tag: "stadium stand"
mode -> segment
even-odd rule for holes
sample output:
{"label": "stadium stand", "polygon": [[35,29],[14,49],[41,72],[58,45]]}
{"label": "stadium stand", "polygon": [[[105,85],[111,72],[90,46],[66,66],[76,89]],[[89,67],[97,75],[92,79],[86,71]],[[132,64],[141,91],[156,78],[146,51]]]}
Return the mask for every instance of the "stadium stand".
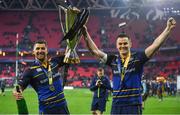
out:
{"label": "stadium stand", "polygon": [[[32,44],[35,40],[40,39],[44,39],[48,41],[49,48],[59,49],[60,45],[59,44],[60,39],[62,39],[63,35],[61,28],[59,23],[58,12],[50,11],[39,11],[35,12],[31,11],[25,12],[20,12],[7,11],[3,12],[0,12],[0,17],[2,17],[0,23],[1,28],[0,33],[0,47],[2,50],[7,48],[10,49],[15,49],[16,45],[16,33],[20,34],[19,35],[20,49],[29,51],[32,47]],[[132,21],[133,20],[127,20],[118,18],[102,17],[94,15],[91,15],[87,24],[89,32],[96,43],[98,47],[106,51],[112,51],[116,50],[114,43],[117,35],[121,32],[126,32],[132,39],[133,45],[133,49],[140,50],[137,48],[143,48],[147,47],[162,30],[161,25],[166,21],[149,21],[144,19]],[[178,48],[180,41],[177,36],[179,28],[178,26],[177,29],[173,32],[171,40],[170,38],[163,47],[166,52],[161,52],[157,54],[153,60],[146,65],[145,70],[145,76],[150,77],[147,79],[155,79],[156,75],[161,75],[165,77],[174,76],[180,73],[180,64],[179,57],[177,60],[176,57],[180,56],[176,49],[171,51],[172,47]],[[82,65],[78,65],[70,69],[68,75],[68,82],[70,86],[83,87],[87,87],[96,70],[97,66],[91,64],[87,67],[86,63],[86,66]],[[15,65],[11,63],[9,64],[1,64],[0,74],[0,78],[4,78],[15,77]],[[118,24],[122,22],[127,22],[128,24],[126,28],[122,29],[118,29]],[[85,44],[83,40],[81,40],[78,46],[78,49],[85,49]],[[110,69],[106,69],[106,74],[111,77],[112,77]],[[11,56],[13,55],[5,57],[11,59],[15,60],[15,56]],[[93,58],[80,57],[86,60],[93,60]],[[0,54],[0,60],[5,58]],[[29,57],[24,57],[25,59],[29,59]],[[166,62],[169,58],[170,61]],[[165,50],[171,50],[169,52]],[[151,74],[148,72],[151,71]]]}

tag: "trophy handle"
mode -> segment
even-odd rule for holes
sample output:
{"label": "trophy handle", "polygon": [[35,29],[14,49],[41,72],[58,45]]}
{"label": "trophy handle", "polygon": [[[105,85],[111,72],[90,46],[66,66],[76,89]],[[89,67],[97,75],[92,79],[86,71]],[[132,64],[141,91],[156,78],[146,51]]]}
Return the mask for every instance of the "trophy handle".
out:
{"label": "trophy handle", "polygon": [[63,9],[66,15],[67,13],[66,14],[67,11],[68,10],[63,7],[59,5],[58,4],[59,15],[59,19],[62,30],[62,31],[65,37],[66,32],[65,31],[65,27],[62,22],[62,14],[61,16],[62,12],[61,14],[61,9]]}

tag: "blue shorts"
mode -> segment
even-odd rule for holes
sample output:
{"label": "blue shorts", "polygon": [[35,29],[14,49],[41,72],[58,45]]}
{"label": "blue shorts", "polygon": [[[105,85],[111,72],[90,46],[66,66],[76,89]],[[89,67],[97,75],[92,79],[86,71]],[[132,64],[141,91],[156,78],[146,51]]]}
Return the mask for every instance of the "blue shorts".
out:
{"label": "blue shorts", "polygon": [[122,106],[118,106],[114,105],[116,106],[113,105],[111,111],[111,115],[116,114],[142,114],[142,105],[132,105]]}
{"label": "blue shorts", "polygon": [[70,114],[68,109],[67,105],[63,106],[57,107],[52,107],[54,108],[44,110],[44,112],[40,112],[40,114],[64,114],[69,115]]}
{"label": "blue shorts", "polygon": [[105,111],[106,105],[106,99],[104,98],[93,98],[93,100],[91,106],[91,111],[93,111],[98,110],[102,112]]}

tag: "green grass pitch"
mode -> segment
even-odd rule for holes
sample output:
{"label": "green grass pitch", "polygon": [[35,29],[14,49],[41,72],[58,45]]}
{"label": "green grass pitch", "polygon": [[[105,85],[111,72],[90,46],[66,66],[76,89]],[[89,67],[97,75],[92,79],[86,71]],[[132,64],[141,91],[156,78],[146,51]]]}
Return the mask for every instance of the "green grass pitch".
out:
{"label": "green grass pitch", "polygon": [[[91,106],[92,96],[92,92],[89,91],[91,90],[85,89],[75,89],[73,90],[65,90],[65,94],[69,109],[71,114],[91,114],[90,108]],[[145,109],[143,112],[143,114],[180,114],[180,97],[166,97],[165,96],[164,101],[160,102],[157,98],[153,97],[150,98],[149,97],[145,104]],[[16,102],[13,96],[12,95],[12,89],[9,90],[11,91],[6,91],[6,96],[0,96],[0,114],[17,114],[17,111]],[[31,89],[26,89],[24,93],[23,94],[26,100],[30,114],[38,114],[38,103],[36,93]],[[111,109],[111,104],[112,98],[110,97],[108,102],[107,103],[106,110],[105,114],[109,114]]]}

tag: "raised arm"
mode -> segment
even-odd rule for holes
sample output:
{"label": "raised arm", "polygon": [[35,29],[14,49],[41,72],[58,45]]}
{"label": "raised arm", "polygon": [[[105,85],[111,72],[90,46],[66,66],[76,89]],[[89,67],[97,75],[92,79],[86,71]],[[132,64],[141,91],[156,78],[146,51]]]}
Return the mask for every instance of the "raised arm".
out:
{"label": "raised arm", "polygon": [[163,32],[158,36],[150,46],[145,49],[145,53],[148,58],[152,57],[158,50],[160,47],[168,37],[168,36],[173,28],[175,27],[176,23],[176,22],[173,18],[169,18],[167,22],[167,25]]}
{"label": "raised arm", "polygon": [[107,54],[100,50],[98,48],[94,42],[91,38],[91,37],[88,32],[86,27],[84,26],[82,31],[83,33],[86,44],[89,50],[92,54],[93,55],[97,57],[99,59],[103,61],[104,59],[104,62],[106,57],[107,59]]}

